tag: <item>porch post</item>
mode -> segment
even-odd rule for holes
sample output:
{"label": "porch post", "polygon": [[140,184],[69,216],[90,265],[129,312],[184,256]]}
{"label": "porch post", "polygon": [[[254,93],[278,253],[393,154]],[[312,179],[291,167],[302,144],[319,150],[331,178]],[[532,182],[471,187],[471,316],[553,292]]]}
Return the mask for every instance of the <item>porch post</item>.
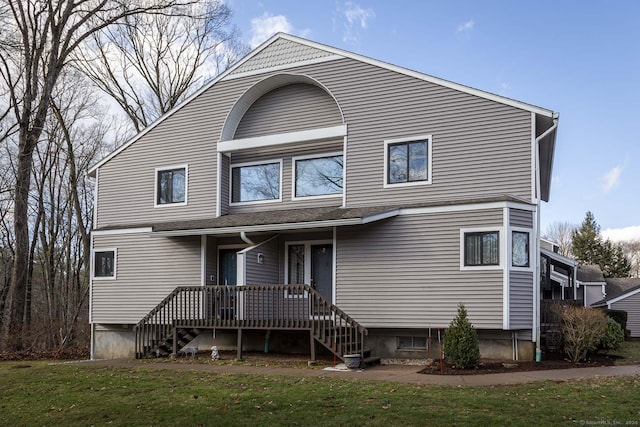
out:
{"label": "porch post", "polygon": [[238,328],[237,337],[237,355],[236,360],[242,360],[242,329],[240,328]]}
{"label": "porch post", "polygon": [[317,362],[316,353],[315,339],[314,337],[313,330],[310,330],[310,345],[311,361],[313,362]]}

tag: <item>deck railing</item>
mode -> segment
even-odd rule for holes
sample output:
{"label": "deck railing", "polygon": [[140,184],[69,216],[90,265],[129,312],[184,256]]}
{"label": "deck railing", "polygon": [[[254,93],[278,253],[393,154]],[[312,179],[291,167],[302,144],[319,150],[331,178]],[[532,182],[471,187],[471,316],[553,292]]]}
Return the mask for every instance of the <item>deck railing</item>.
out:
{"label": "deck railing", "polygon": [[176,339],[176,331],[180,329],[253,329],[276,330],[310,330],[316,340],[340,357],[346,354],[362,354],[364,350],[364,337],[367,333],[366,329],[308,285],[247,285],[243,286],[206,286],[178,287],[146,315],[136,326],[136,357],[145,357],[169,339]]}

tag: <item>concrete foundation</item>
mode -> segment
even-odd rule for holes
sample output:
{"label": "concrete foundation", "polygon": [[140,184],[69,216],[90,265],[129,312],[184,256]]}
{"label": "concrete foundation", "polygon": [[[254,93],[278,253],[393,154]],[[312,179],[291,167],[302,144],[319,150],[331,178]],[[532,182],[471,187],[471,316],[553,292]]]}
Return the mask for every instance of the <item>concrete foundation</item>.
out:
{"label": "concrete foundation", "polygon": [[93,344],[93,359],[107,359],[130,358],[135,357],[135,333],[133,330],[133,325],[94,325]]}

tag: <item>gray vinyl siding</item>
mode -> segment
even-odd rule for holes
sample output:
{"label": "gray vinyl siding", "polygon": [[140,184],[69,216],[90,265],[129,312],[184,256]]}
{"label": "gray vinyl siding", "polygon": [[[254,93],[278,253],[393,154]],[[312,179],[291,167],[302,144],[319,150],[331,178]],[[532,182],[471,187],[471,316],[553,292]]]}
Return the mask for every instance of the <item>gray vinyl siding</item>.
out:
{"label": "gray vinyl siding", "polygon": [[[275,284],[279,284],[279,271],[282,263],[279,256],[279,242],[278,238],[274,238],[248,251],[245,257],[245,268],[246,280],[245,284],[250,285]],[[257,259],[258,253],[262,253],[264,257],[263,264],[258,264]]]}
{"label": "gray vinyl siding", "polygon": [[509,212],[510,217],[509,221],[511,226],[514,226],[528,228],[533,228],[533,212],[531,211],[516,209],[510,209]]}
{"label": "gray vinyl siding", "polygon": [[332,55],[326,51],[303,45],[287,40],[282,39],[275,42],[268,48],[257,54],[239,67],[230,74],[233,75],[290,64],[297,62],[312,60]]}
{"label": "gray vinyl siding", "polygon": [[244,115],[237,128],[234,139],[250,138],[260,136],[334,126],[342,124],[342,119],[340,111],[333,98],[321,88],[310,84],[293,84],[272,90],[254,102]]}
{"label": "gray vinyl siding", "polygon": [[93,280],[92,293],[92,323],[115,323],[128,324],[136,323],[168,295],[176,286],[198,286],[201,282],[200,237],[176,238],[150,238],[147,233],[137,233],[106,236],[94,236],[94,248],[117,248],[116,280]]}
{"label": "gray vinyl siding", "polygon": [[[229,214],[241,213],[261,211],[265,209],[286,209],[331,206],[342,206],[342,194],[324,198],[301,198],[293,201],[293,181],[292,158],[299,156],[316,155],[321,156],[328,153],[343,153],[343,140],[333,140],[329,141],[307,143],[302,146],[289,147],[285,150],[281,147],[274,147],[257,150],[249,150],[233,153],[231,159],[232,165],[250,162],[270,161],[282,159],[282,171],[281,202],[272,202],[266,203],[233,205],[229,207]],[[230,194],[230,187],[227,187],[227,194]],[[230,173],[228,169],[226,176]]]}
{"label": "gray vinyl siding", "polygon": [[509,274],[509,299],[510,329],[531,328],[533,317],[533,302],[534,274],[530,271],[515,271],[511,270]]}
{"label": "gray vinyl siding", "polygon": [[[97,221],[96,228],[108,226],[127,226],[185,219],[215,217],[216,203],[217,144],[226,115],[235,101],[251,83],[255,82],[259,76],[238,81],[220,82],[181,108],[106,163],[100,168],[97,203]],[[189,164],[187,206],[154,207],[155,167]]]}
{"label": "gray vinyl siding", "polygon": [[221,215],[225,215],[229,213],[230,193],[230,168],[231,160],[229,156],[223,155],[221,165],[222,169],[220,174],[221,178],[220,191],[221,191],[220,200],[221,207],[220,212]]}
{"label": "gray vinyl siding", "polygon": [[474,326],[480,328],[502,329],[503,273],[502,269],[460,271],[460,228],[503,226],[502,209],[449,213],[405,215],[362,226],[338,228],[336,305],[367,327],[408,328],[446,328],[455,315],[459,303],[464,303]]}
{"label": "gray vinyl siding", "polygon": [[601,300],[606,296],[602,292],[602,285],[596,285],[594,286],[582,286],[584,294],[584,301],[586,307],[590,307],[592,304]]}
{"label": "gray vinyl siding", "polygon": [[640,293],[636,293],[635,295],[632,295],[615,303],[611,304],[611,309],[618,310],[625,310],[628,314],[627,325],[627,329],[630,330],[631,337],[640,338]]}

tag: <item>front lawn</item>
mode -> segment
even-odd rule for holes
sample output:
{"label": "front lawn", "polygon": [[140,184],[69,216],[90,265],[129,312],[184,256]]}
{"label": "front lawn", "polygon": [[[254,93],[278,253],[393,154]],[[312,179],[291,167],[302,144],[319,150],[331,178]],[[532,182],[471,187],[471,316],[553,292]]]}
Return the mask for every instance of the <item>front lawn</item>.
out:
{"label": "front lawn", "polygon": [[243,426],[250,425],[368,426],[479,425],[538,425],[615,423],[640,425],[640,409],[637,398],[640,387],[640,376],[582,380],[557,383],[549,382],[510,386],[476,388],[427,386],[343,379],[335,377],[286,377],[259,375],[243,375],[162,369],[101,367],[73,364],[49,366],[46,362],[0,362],[0,425],[50,425],[54,426],[107,425]]}

